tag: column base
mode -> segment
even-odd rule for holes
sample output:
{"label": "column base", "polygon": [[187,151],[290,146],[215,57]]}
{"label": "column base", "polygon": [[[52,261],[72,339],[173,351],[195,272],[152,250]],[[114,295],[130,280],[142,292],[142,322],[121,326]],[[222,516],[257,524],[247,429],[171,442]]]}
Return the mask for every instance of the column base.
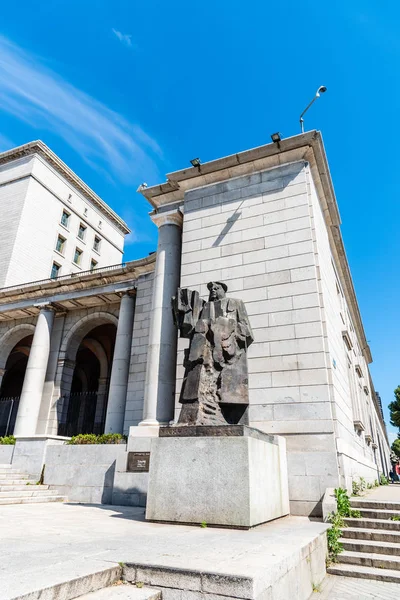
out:
{"label": "column base", "polygon": [[143,421],[142,423],[137,426],[131,426],[129,429],[129,437],[135,437],[133,438],[144,437],[158,437],[159,435],[160,424],[156,421],[153,422],[155,424]]}

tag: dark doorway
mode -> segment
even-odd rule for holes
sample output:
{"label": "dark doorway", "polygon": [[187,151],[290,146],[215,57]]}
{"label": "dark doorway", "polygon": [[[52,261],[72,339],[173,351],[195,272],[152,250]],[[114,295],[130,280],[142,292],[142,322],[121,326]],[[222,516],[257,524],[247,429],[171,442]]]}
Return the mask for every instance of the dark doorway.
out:
{"label": "dark doorway", "polygon": [[11,351],[7,360],[0,390],[0,436],[12,435],[14,430],[16,418],[28,360],[33,337],[33,335],[29,335],[18,342]]}
{"label": "dark doorway", "polygon": [[109,385],[116,332],[116,327],[112,324],[106,324],[94,328],[82,340],[77,352],[70,393],[63,397],[63,404],[67,407],[65,424],[60,423],[59,434],[70,436],[87,433],[104,433],[104,428]]}

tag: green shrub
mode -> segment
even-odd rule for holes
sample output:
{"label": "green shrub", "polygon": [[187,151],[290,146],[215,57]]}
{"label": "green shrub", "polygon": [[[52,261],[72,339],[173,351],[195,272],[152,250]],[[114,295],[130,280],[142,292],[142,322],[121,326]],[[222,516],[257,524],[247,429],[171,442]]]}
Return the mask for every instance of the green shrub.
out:
{"label": "green shrub", "polygon": [[16,441],[16,439],[13,435],[9,435],[11,436],[0,437],[0,445],[15,445]]}
{"label": "green shrub", "polygon": [[387,479],[385,475],[381,474],[380,477],[380,485],[387,485],[389,484],[389,480]]}
{"label": "green shrub", "polygon": [[374,481],[374,487],[378,487],[379,485],[379,483],[377,479]]}
{"label": "green shrub", "polygon": [[398,515],[394,515],[392,516],[391,516],[389,520],[394,521],[400,521],[400,516]]}
{"label": "green shrub", "polygon": [[327,560],[328,566],[332,563],[336,562],[338,554],[343,551],[343,545],[339,540],[342,535],[342,529],[345,525],[342,516],[337,513],[330,513],[328,516],[328,520],[331,524],[331,527],[327,531],[328,556]]}
{"label": "green shrub", "polygon": [[342,488],[338,488],[334,490],[337,503],[337,512],[341,517],[360,518],[361,514],[359,510],[352,509],[350,505],[350,499],[346,490]]}
{"label": "green shrub", "polygon": [[66,444],[73,445],[80,445],[107,444],[114,444],[125,443],[127,439],[127,436],[120,434],[115,433],[113,434],[102,434],[98,435],[94,434],[80,434],[72,437]]}

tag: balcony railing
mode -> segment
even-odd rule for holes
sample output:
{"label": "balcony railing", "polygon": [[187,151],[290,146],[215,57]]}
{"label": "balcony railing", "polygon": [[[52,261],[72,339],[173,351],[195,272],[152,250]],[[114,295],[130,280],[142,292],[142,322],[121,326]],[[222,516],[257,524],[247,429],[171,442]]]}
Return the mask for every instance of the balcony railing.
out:
{"label": "balcony railing", "polygon": [[70,279],[74,279],[93,274],[100,274],[106,272],[117,270],[125,267],[127,263],[120,263],[120,264],[103,267],[98,268],[79,272],[46,279],[33,281],[21,284],[0,288],[0,293],[7,292],[14,290],[21,290],[31,286],[37,286],[45,284],[52,282],[63,282]]}

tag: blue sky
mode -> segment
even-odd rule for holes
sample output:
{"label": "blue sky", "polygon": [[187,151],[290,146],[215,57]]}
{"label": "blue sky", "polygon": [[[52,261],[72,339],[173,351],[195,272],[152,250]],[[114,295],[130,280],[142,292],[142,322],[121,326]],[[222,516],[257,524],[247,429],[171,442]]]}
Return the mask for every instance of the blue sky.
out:
{"label": "blue sky", "polygon": [[398,345],[400,337],[399,315],[400,179],[398,175],[400,122],[399,113],[400,5],[395,1],[357,0],[329,3],[311,0],[278,2],[225,0],[194,2],[165,2],[126,0],[56,0],[34,3],[22,0],[17,3],[1,3],[0,18],[0,151],[39,138],[47,144],[130,224],[133,230],[126,248],[126,260],[139,258],[156,248],[156,230],[148,218],[149,205],[135,190],[144,180],[150,185],[164,180],[166,172],[185,167],[195,155],[205,161],[269,142],[271,133],[280,130],[285,137],[298,133],[298,116],[321,83],[328,87],[328,92],[316,103],[306,117],[305,128],[322,130],[343,223],[342,231],[365,326],[374,359],[371,369],[376,388],[387,406],[400,379]]}

